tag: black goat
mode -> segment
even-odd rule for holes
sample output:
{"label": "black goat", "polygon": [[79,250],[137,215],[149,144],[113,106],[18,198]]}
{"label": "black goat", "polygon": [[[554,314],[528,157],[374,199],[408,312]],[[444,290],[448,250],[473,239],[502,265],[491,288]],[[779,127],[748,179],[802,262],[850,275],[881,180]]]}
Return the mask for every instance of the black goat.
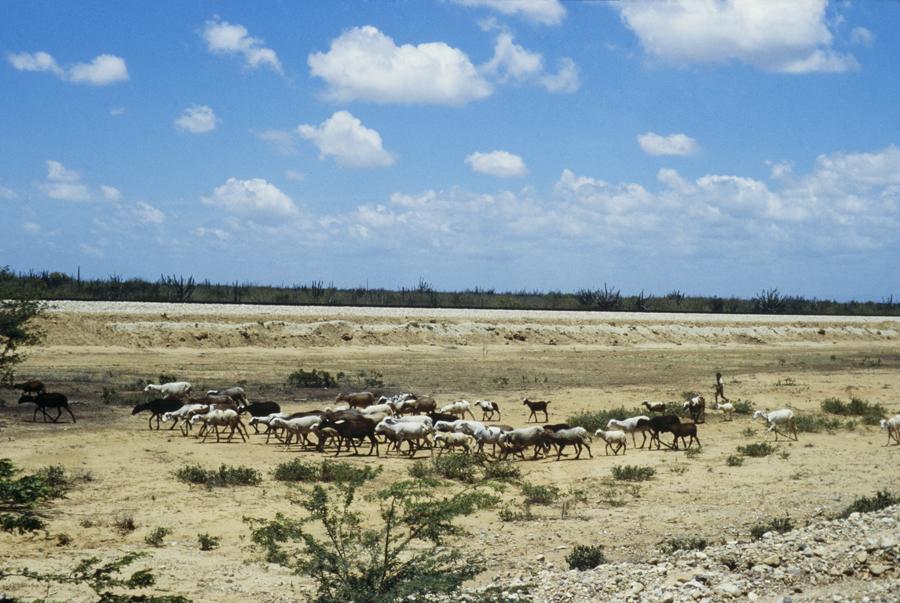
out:
{"label": "black goat", "polygon": [[43,421],[46,422],[48,418],[47,408],[57,408],[57,415],[50,421],[56,423],[61,416],[62,410],[66,410],[71,417],[73,424],[77,422],[74,415],[69,407],[67,398],[64,394],[58,393],[41,393],[36,396],[32,396],[23,394],[18,401],[19,404],[26,403],[34,403],[36,406],[33,416],[33,421],[36,422],[36,416],[39,409],[43,415]]}
{"label": "black goat", "polygon": [[[159,430],[160,426],[160,421],[163,414],[176,411],[182,406],[182,401],[175,397],[167,397],[150,400],[152,401],[137,404],[132,411],[132,416],[149,410],[151,414],[148,420],[148,429],[153,429],[151,420],[156,419],[156,429]],[[173,421],[169,429],[170,431],[174,428],[177,421]]]}
{"label": "black goat", "polygon": [[455,415],[445,413],[435,412],[431,412],[426,415],[432,420],[432,424],[435,424],[439,421],[453,422],[460,418]]}
{"label": "black goat", "polygon": [[[380,456],[379,451],[379,443],[375,436],[375,423],[368,419],[360,417],[354,417],[334,421],[329,419],[323,419],[318,426],[320,430],[331,428],[337,432],[339,437],[337,450],[335,456],[339,454],[346,440],[348,451],[351,445],[355,454],[359,454],[355,440],[369,439],[371,445],[368,456],[374,451],[376,456]],[[324,439],[319,446],[323,446]]]}
{"label": "black goat", "polygon": [[[694,441],[698,443],[698,448],[703,448],[697,435],[697,423],[672,423],[663,430],[673,434],[673,439],[672,448],[678,450],[678,439],[680,438],[685,448],[690,448]],[[686,437],[690,437],[690,441],[686,442]]]}
{"label": "black goat", "polygon": [[[265,402],[256,402],[239,406],[238,411],[239,414],[249,413],[253,417],[264,417],[276,413],[280,413],[281,409],[278,403],[271,401]],[[254,422],[253,426],[255,433],[259,434],[257,424]]]}
{"label": "black goat", "polygon": [[560,423],[558,424],[545,424],[542,426],[544,430],[550,431],[555,433],[556,432],[565,429],[569,429],[572,427],[566,423]]}
{"label": "black goat", "polygon": [[528,406],[531,411],[527,422],[531,422],[532,416],[537,423],[537,412],[543,412],[545,415],[545,422],[549,420],[547,408],[551,401],[531,401],[526,398],[523,401],[523,405]]}
{"label": "black goat", "polygon": [[[648,429],[650,432],[650,442],[647,449],[651,449],[655,440],[656,443],[659,450],[661,442],[659,436],[660,432],[669,431],[668,428],[671,425],[680,423],[680,419],[675,415],[663,415],[644,419],[639,419],[637,423],[637,429],[640,430]],[[641,448],[643,448],[645,442],[642,442]]]}

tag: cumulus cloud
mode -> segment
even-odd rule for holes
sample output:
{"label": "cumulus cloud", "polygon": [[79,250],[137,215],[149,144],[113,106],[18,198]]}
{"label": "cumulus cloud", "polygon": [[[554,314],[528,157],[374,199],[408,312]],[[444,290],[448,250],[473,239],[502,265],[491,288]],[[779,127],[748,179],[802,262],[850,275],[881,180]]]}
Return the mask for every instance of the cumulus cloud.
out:
{"label": "cumulus cloud", "polygon": [[92,198],[88,188],[81,180],[81,175],[76,171],[67,169],[60,162],[52,160],[46,160],[47,172],[46,180],[37,184],[38,189],[50,198],[59,200],[74,201],[87,201]]}
{"label": "cumulus cloud", "polygon": [[677,64],[726,62],[732,60],[744,62],[764,70],[796,74],[816,72],[839,72],[858,68],[858,63],[852,55],[839,53],[831,49],[833,38],[826,19],[827,0],[775,0],[764,2],[749,0],[676,0],[669,2],[638,0],[616,5],[623,21],[638,37],[646,52],[663,61]]}
{"label": "cumulus cloud", "polygon": [[227,180],[223,185],[216,187],[210,196],[200,198],[204,204],[220,208],[234,213],[257,216],[291,216],[298,213],[298,208],[288,196],[272,184],[261,178],[242,180],[232,177]]}
{"label": "cumulus cloud", "polygon": [[559,0],[453,0],[459,5],[474,7],[486,7],[506,15],[515,15],[536,23],[547,25],[557,25],[562,22],[566,14],[566,10]]}
{"label": "cumulus cloud", "polygon": [[327,96],[340,101],[360,100],[382,103],[463,105],[490,96],[493,88],[479,73],[465,53],[442,42],[396,45],[393,39],[372,26],[351,28],[332,41],[328,51],[309,54],[308,62],[312,75],[325,81],[328,87]]}
{"label": "cumulus cloud", "polygon": [[859,26],[861,27],[854,27],[851,31],[851,35],[850,39],[852,43],[870,47],[874,42],[875,38],[875,34],[867,28]]}
{"label": "cumulus cloud", "polygon": [[295,181],[299,182],[305,180],[306,176],[304,173],[294,170],[290,169],[285,171],[285,176],[288,180]]}
{"label": "cumulus cloud", "polygon": [[513,82],[519,83],[532,82],[542,86],[551,92],[562,92],[569,93],[577,91],[580,85],[578,68],[572,59],[565,58],[560,61],[558,73],[545,73],[543,62],[543,56],[537,52],[530,51],[515,43],[512,34],[503,30],[496,38],[493,57],[481,67],[481,71],[502,83]]}
{"label": "cumulus cloud", "polygon": [[15,69],[22,71],[43,72],[49,72],[61,79],[75,83],[100,86],[128,80],[129,76],[125,60],[115,55],[107,54],[101,54],[88,63],[77,63],[65,68],[59,66],[53,56],[43,51],[32,53],[24,52],[6,55],[9,62]]}
{"label": "cumulus cloud", "polygon": [[319,150],[320,158],[333,157],[339,164],[352,167],[387,167],[395,162],[394,156],[383,148],[381,136],[376,130],[365,127],[360,120],[347,111],[337,111],[328,119],[317,126],[304,124],[297,128],[298,134],[304,139],[311,141]]}
{"label": "cumulus cloud", "polygon": [[144,202],[138,202],[133,209],[135,218],[140,224],[153,225],[158,225],[164,223],[165,219],[165,215],[163,211]]}
{"label": "cumulus cloud", "polygon": [[112,201],[119,201],[121,198],[121,192],[116,188],[111,186],[105,185],[101,185],[100,188],[102,196],[107,200]]}
{"label": "cumulus cloud", "polygon": [[216,116],[212,108],[206,105],[195,105],[186,108],[174,122],[175,127],[179,130],[197,134],[200,133],[207,133],[215,129],[219,120]]}
{"label": "cumulus cloud", "polygon": [[242,25],[229,23],[216,16],[206,22],[201,34],[207,45],[207,49],[214,54],[239,56],[243,58],[246,66],[251,69],[256,69],[262,67],[268,67],[279,73],[283,72],[279,58],[274,50],[265,46],[263,40],[249,36],[248,30]]}
{"label": "cumulus cloud", "polygon": [[528,172],[527,168],[522,158],[506,151],[496,150],[487,153],[477,152],[470,154],[465,158],[465,162],[469,164],[474,171],[485,174],[504,178],[525,176]]}
{"label": "cumulus cloud", "polygon": [[662,136],[652,132],[648,132],[637,136],[637,140],[643,151],[651,155],[667,155],[682,156],[691,155],[699,151],[699,146],[696,140],[682,133],[667,135],[669,136]]}
{"label": "cumulus cloud", "polygon": [[198,227],[193,230],[193,235],[203,238],[210,238],[220,242],[228,240],[231,236],[227,231],[219,228],[214,228]]}

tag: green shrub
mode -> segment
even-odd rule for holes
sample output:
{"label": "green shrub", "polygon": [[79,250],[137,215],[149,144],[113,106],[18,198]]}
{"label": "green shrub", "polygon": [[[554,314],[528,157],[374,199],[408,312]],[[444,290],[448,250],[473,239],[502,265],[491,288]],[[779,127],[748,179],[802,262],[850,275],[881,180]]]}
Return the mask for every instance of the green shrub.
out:
{"label": "green shrub", "polygon": [[597,429],[606,429],[610,419],[621,420],[629,417],[644,414],[645,410],[637,409],[628,410],[621,406],[617,408],[608,410],[584,411],[568,418],[566,422],[573,427],[577,426],[582,427],[592,433]]}
{"label": "green shrub", "polygon": [[550,485],[535,485],[525,482],[521,483],[521,491],[525,499],[526,504],[535,505],[550,505],[557,501],[560,495],[560,491],[557,487]]}
{"label": "green shrub", "polygon": [[710,544],[706,539],[698,537],[674,537],[663,541],[660,545],[660,549],[665,553],[671,553],[680,550],[703,550]]}
{"label": "green shrub", "polygon": [[338,386],[336,379],[327,371],[322,371],[314,369],[308,372],[302,369],[298,369],[290,374],[287,379],[287,384],[294,388],[329,388]]}
{"label": "green shrub", "polygon": [[317,480],[319,475],[319,468],[312,464],[307,463],[300,459],[296,458],[288,462],[278,464],[273,471],[273,478],[278,481],[307,482],[312,482]]}
{"label": "green shrub", "polygon": [[833,432],[843,427],[844,423],[839,419],[835,418],[831,418],[813,415],[798,415],[794,417],[795,426],[798,432],[809,433],[817,433],[821,431]]}
{"label": "green shrub", "polygon": [[776,447],[766,442],[757,442],[738,447],[737,452],[742,455],[748,457],[756,457],[754,458],[764,457],[770,455],[776,451]]}
{"label": "green shrub", "polygon": [[566,561],[570,569],[574,569],[582,571],[592,569],[607,562],[604,554],[602,545],[576,545],[573,549],[566,557]]}
{"label": "green shrub", "polygon": [[845,404],[839,398],[829,398],[822,401],[821,406],[822,410],[828,413],[845,416],[857,416],[862,417],[863,423],[867,425],[877,425],[886,414],[886,410],[881,404],[873,404],[865,400],[858,398],[852,398],[849,403]]}
{"label": "green shrub", "polygon": [[498,516],[500,520],[506,522],[525,521],[529,521],[537,519],[537,516],[532,513],[531,507],[528,503],[524,503],[522,511],[514,510],[508,506],[504,507],[498,511]]}
{"label": "green shrub", "polygon": [[738,400],[731,403],[734,407],[734,412],[737,414],[752,415],[755,410],[755,405],[752,401],[746,400]]}
{"label": "green shrub", "polygon": [[319,472],[318,481],[328,483],[349,483],[360,484],[373,479],[380,474],[382,468],[380,465],[376,467],[366,465],[359,467],[347,462],[323,460],[319,468]]}
{"label": "green shrub", "polygon": [[783,534],[792,530],[794,526],[790,518],[786,516],[783,518],[776,518],[771,520],[767,523],[756,525],[752,527],[750,532],[753,539],[756,540],[760,539],[766,532],[775,532]]}
{"label": "green shrub", "polygon": [[122,514],[116,517],[114,524],[117,530],[123,534],[131,532],[136,529],[136,524],[132,515],[125,513],[127,514]]}
{"label": "green shrub", "polygon": [[407,471],[410,476],[415,479],[425,479],[434,477],[436,473],[434,465],[432,462],[419,460],[415,462],[408,467]]}
{"label": "green shrub", "polygon": [[204,485],[209,488],[231,486],[244,486],[257,485],[262,481],[258,471],[252,468],[241,466],[227,466],[223,464],[216,470],[207,470],[198,465],[186,466],[176,471],[175,475],[178,480],[192,484]]}
{"label": "green shrub", "polygon": [[739,455],[730,455],[726,460],[726,464],[729,466],[739,466],[743,465],[744,457]]}
{"label": "green shrub", "polygon": [[473,483],[477,481],[476,471],[478,470],[481,464],[480,459],[477,455],[459,454],[446,454],[435,458],[432,462],[436,473],[444,478],[467,483]]}
{"label": "green shrub", "polygon": [[507,481],[518,481],[521,477],[521,470],[513,463],[505,460],[483,464],[484,480]]}
{"label": "green shrub", "polygon": [[219,546],[220,542],[220,538],[212,536],[206,533],[198,534],[198,542],[200,546],[200,550],[204,551],[208,551],[213,550]]}
{"label": "green shrub", "polygon": [[170,529],[163,527],[156,527],[144,538],[144,542],[149,545],[156,547],[160,547],[163,545],[165,537],[171,533]]}
{"label": "green shrub", "polygon": [[876,495],[870,498],[864,496],[858,498],[838,516],[844,519],[854,512],[865,513],[877,511],[893,505],[900,504],[900,498],[885,490],[877,492]]}
{"label": "green shrub", "polygon": [[628,465],[616,466],[612,467],[612,475],[616,480],[625,481],[645,481],[649,480],[654,476],[656,472],[654,468]]}

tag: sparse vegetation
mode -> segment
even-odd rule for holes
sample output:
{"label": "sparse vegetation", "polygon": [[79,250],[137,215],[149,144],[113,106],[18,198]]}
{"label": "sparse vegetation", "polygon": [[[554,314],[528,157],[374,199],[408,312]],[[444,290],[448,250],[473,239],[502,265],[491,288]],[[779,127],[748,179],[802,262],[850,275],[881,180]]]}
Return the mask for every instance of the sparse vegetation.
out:
{"label": "sparse vegetation", "polygon": [[751,536],[754,540],[758,540],[763,537],[764,534],[770,532],[776,532],[782,534],[786,533],[792,530],[794,526],[790,517],[781,518],[775,518],[763,524],[758,524],[752,527],[750,531]]}
{"label": "sparse vegetation", "polygon": [[273,478],[279,481],[300,482],[346,482],[350,481],[360,483],[371,480],[381,472],[382,466],[373,467],[369,465],[358,467],[350,463],[325,459],[318,465],[306,462],[300,459],[294,459],[288,462],[279,464],[273,471]]}
{"label": "sparse vegetation", "polygon": [[7,532],[25,533],[46,528],[45,524],[37,509],[49,501],[63,497],[70,486],[70,480],[63,468],[58,466],[46,467],[32,474],[28,474],[17,477],[20,472],[9,458],[0,459],[0,529]]}
{"label": "sparse vegetation", "polygon": [[198,534],[198,541],[200,550],[205,551],[209,551],[218,548],[220,542],[220,538],[212,536],[206,533]]}
{"label": "sparse vegetation", "polygon": [[837,398],[829,398],[821,402],[821,409],[825,412],[832,414],[844,416],[857,416],[862,417],[863,424],[870,425],[877,425],[882,418],[886,415],[886,410],[881,404],[874,404],[858,398],[852,398],[849,403],[845,403]]}
{"label": "sparse vegetation", "polygon": [[329,372],[315,369],[308,371],[302,369],[298,369],[290,374],[287,378],[287,385],[293,388],[332,388],[338,386],[338,382]]}
{"label": "sparse vegetation", "polygon": [[748,400],[737,400],[732,402],[734,409],[735,414],[751,415],[755,410],[755,405],[752,401]]}
{"label": "sparse vegetation", "polygon": [[859,497],[838,516],[844,518],[849,517],[849,515],[856,512],[861,513],[865,513],[877,511],[893,505],[900,504],[900,496],[897,496],[886,490],[882,491],[878,491],[873,497]]}
{"label": "sparse vegetation", "polygon": [[[15,367],[24,360],[24,356],[20,351],[21,347],[38,343],[44,335],[35,325],[33,321],[44,311],[44,304],[29,298],[17,299],[10,299],[10,297],[21,297],[21,295],[9,295],[0,287],[0,303],[0,383],[12,384],[15,376]],[[8,267],[1,267],[0,272],[0,283],[11,274]]]}
{"label": "sparse vegetation", "polygon": [[217,470],[205,469],[199,465],[185,466],[175,472],[176,478],[181,481],[192,484],[204,485],[209,488],[232,486],[250,486],[260,484],[261,478],[258,471],[248,467],[239,466],[235,467],[222,464]]}
{"label": "sparse vegetation", "polygon": [[608,410],[585,411],[569,417],[566,422],[573,427],[578,426],[582,427],[592,433],[597,429],[606,429],[609,419],[621,420],[633,416],[644,414],[645,411],[641,409],[634,409],[628,410],[621,406],[617,408]]}
{"label": "sparse vegetation", "polygon": [[171,533],[170,529],[163,527],[156,527],[144,538],[144,542],[149,545],[156,547],[161,547],[164,543],[165,537]]}
{"label": "sparse vegetation", "polygon": [[566,557],[566,561],[570,569],[574,569],[582,571],[592,569],[607,562],[604,552],[604,547],[601,545],[576,545],[573,549]]}
{"label": "sparse vegetation", "polygon": [[652,479],[656,472],[654,468],[629,465],[612,466],[612,474],[615,479],[621,481],[646,481]]}
{"label": "sparse vegetation", "polygon": [[740,455],[729,455],[726,460],[726,464],[729,466],[742,466],[744,462],[744,457]]}
{"label": "sparse vegetation", "polygon": [[672,537],[659,544],[660,548],[663,552],[668,554],[680,550],[703,550],[710,544],[705,538],[697,537]]}
{"label": "sparse vegetation", "polygon": [[125,534],[134,531],[136,528],[136,524],[132,514],[125,513],[117,516],[114,522],[114,526],[120,533]]}
{"label": "sparse vegetation", "polygon": [[776,447],[766,442],[757,442],[738,447],[737,452],[742,456],[758,458],[768,456],[776,451]]}
{"label": "sparse vegetation", "polygon": [[522,494],[525,499],[526,504],[531,505],[548,505],[552,504],[558,500],[560,496],[560,492],[557,487],[550,485],[541,485],[531,484],[527,482],[523,482],[520,486]]}

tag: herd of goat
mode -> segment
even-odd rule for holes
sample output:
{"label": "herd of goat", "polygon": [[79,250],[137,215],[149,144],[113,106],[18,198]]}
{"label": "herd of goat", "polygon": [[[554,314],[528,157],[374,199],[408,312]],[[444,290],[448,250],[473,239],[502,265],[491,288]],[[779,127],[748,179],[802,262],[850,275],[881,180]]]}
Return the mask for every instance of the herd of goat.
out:
{"label": "herd of goat", "polygon": [[[170,430],[178,426],[185,437],[199,424],[197,436],[204,441],[214,435],[217,441],[231,441],[236,434],[245,442],[250,436],[242,418],[247,414],[254,433],[265,435],[268,444],[273,437],[284,446],[296,445],[322,451],[329,445],[336,445],[334,455],[352,449],[357,455],[359,444],[370,442],[369,454],[379,455],[379,444],[386,443],[392,451],[414,457],[418,450],[480,452],[493,458],[506,459],[511,455],[523,458],[530,450],[534,459],[551,454],[555,448],[557,461],[570,446],[578,460],[585,449],[590,457],[593,436],[605,442],[605,454],[626,453],[628,433],[635,447],[679,449],[679,441],[684,448],[701,447],[697,426],[705,421],[706,401],[701,395],[684,402],[684,411],[690,415],[691,421],[682,422],[678,415],[668,414],[666,403],[642,402],[649,414],[609,421],[605,429],[598,429],[592,434],[582,427],[563,423],[549,424],[548,401],[521,401],[530,411],[528,422],[538,422],[538,413],[543,415],[544,424],[518,428],[503,424],[484,424],[503,419],[499,405],[491,400],[458,401],[439,407],[433,397],[404,394],[386,397],[367,392],[338,394],[332,407],[284,414],[277,402],[249,402],[243,388],[237,387],[208,391],[200,397],[191,397],[192,385],[186,381],[147,385],[144,391],[162,396],[134,406],[132,415],[149,411],[148,428],[160,429],[161,423],[171,423]],[[65,395],[46,392],[43,382],[33,379],[13,386],[23,391],[18,403],[35,403],[34,420],[40,410],[45,421],[57,422],[64,409],[76,422]],[[792,409],[756,411],[752,418],[763,420],[777,440],[780,435],[796,441],[798,437]],[[880,422],[888,434],[888,444],[900,444],[900,414]],[[734,406],[716,402],[715,407],[730,421]],[[671,444],[662,440],[663,433],[673,436]],[[476,420],[473,409],[481,410],[481,420]],[[51,418],[47,409],[56,409],[57,415]],[[636,434],[643,436],[641,446],[636,443]]]}

